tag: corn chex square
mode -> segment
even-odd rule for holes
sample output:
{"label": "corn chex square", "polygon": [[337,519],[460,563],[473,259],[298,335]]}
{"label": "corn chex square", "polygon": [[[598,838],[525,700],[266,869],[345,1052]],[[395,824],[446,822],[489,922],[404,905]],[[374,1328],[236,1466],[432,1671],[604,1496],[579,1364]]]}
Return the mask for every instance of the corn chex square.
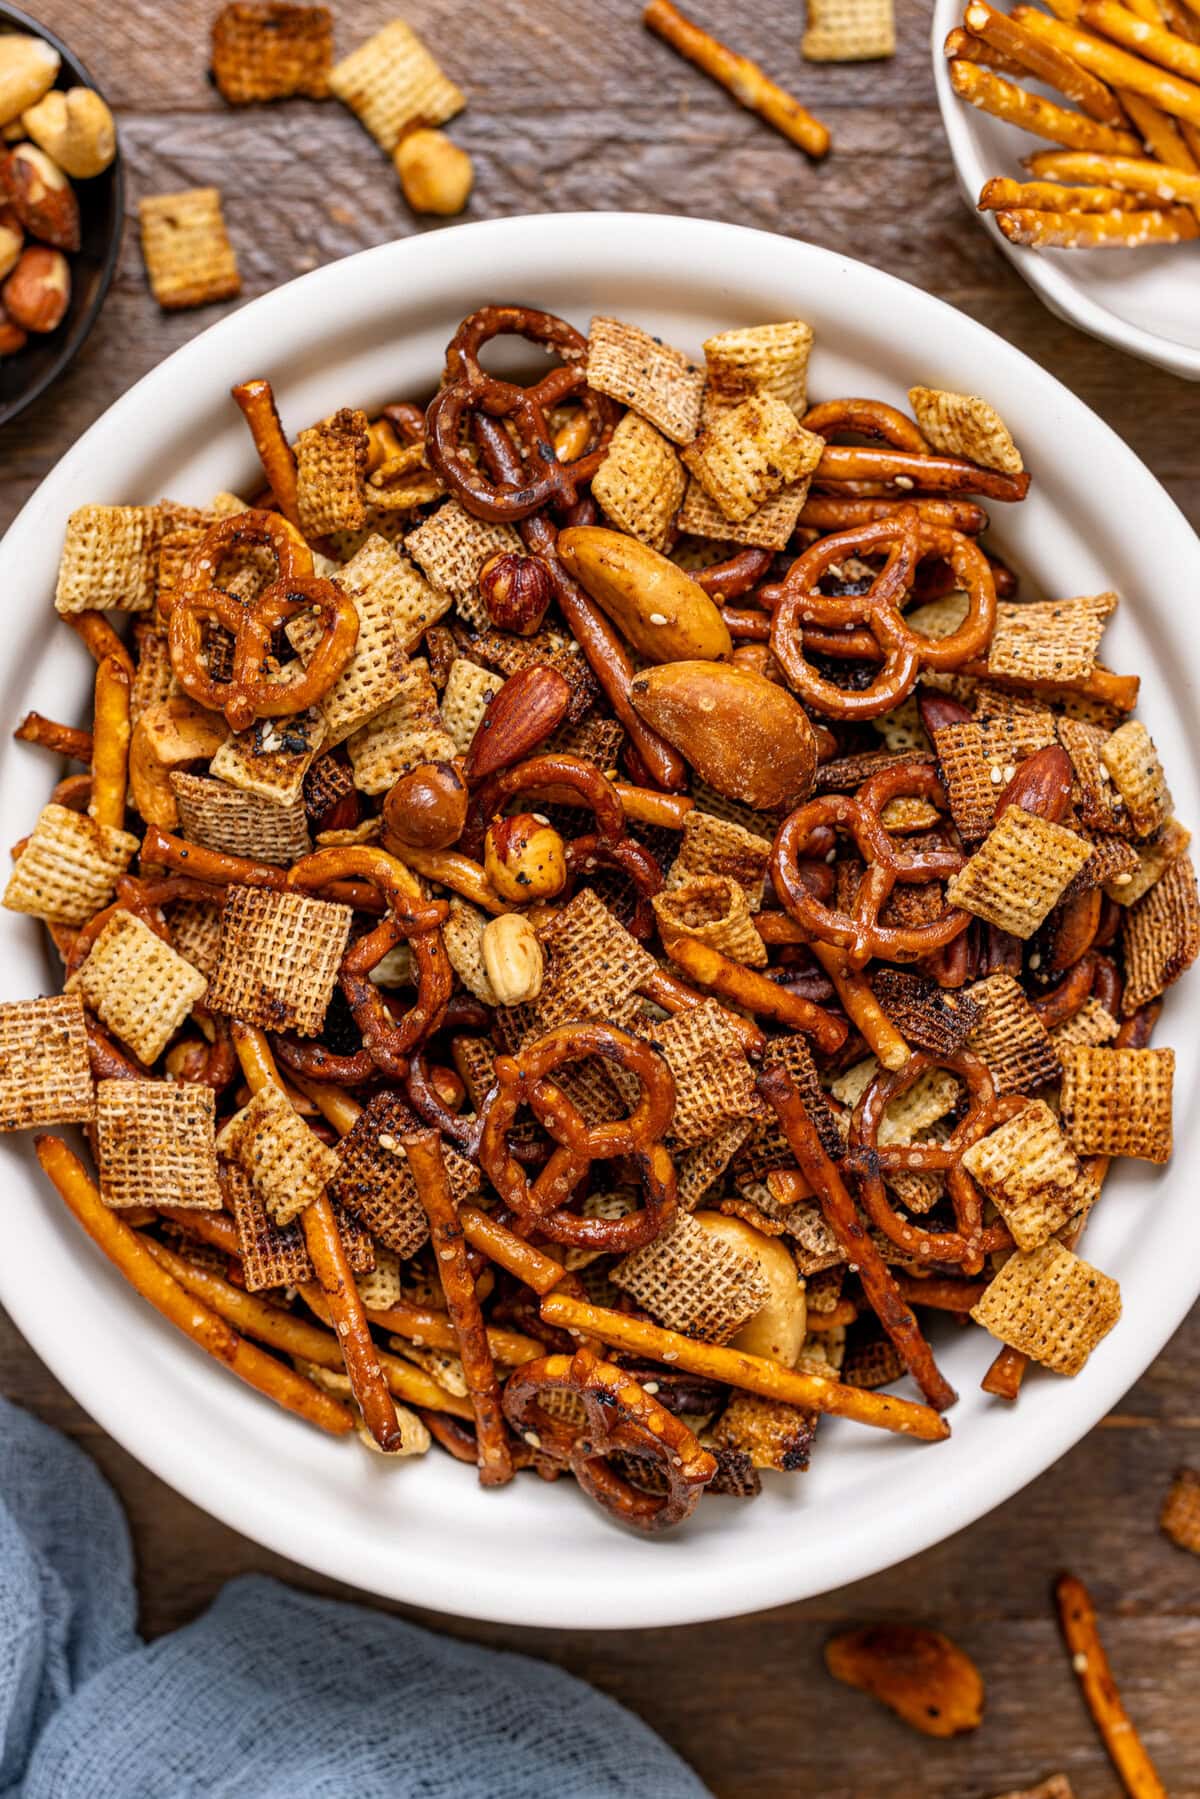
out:
{"label": "corn chex square", "polygon": [[385,793],[406,770],[422,763],[452,760],[458,752],[453,739],[442,725],[437,692],[429,673],[428,663],[422,658],[411,659],[394,700],[383,710],[349,736],[347,747],[357,789],[371,795]]}
{"label": "corn chex square", "polygon": [[178,802],[181,833],[187,841],[225,853],[288,867],[312,849],[303,800],[298,797],[285,805],[216,780],[175,770],[170,777],[171,788]]}
{"label": "corn chex square", "polygon": [[763,903],[764,885],[772,847],[771,840],[736,823],[716,816],[697,806],[685,817],[678,852],[667,873],[665,884],[668,891],[701,877],[718,876],[731,880],[743,890],[751,913],[758,911]]}
{"label": "corn chex square", "polygon": [[1068,1047],[1097,1047],[1111,1042],[1118,1035],[1119,1023],[1100,1000],[1090,997],[1075,1015],[1050,1031],[1051,1042],[1060,1061]]}
{"label": "corn chex square", "polygon": [[703,433],[681,453],[685,464],[726,518],[735,522],[743,520],[788,484],[812,473],[824,452],[825,440],[801,427],[790,408],[771,394],[759,394],[711,417]]}
{"label": "corn chex square", "polygon": [[1172,1093],[1175,1061],[1173,1049],[1069,1046],[1063,1053],[1062,1116],[1071,1142],[1079,1155],[1123,1155],[1165,1164],[1172,1150]]}
{"label": "corn chex square", "polygon": [[321,99],[327,97],[333,57],[333,19],[328,7],[281,4],[274,0],[236,0],[219,11],[212,25],[212,74],[219,92],[230,104],[247,104],[297,96]]}
{"label": "corn chex square", "polygon": [[297,475],[297,503],[301,528],[306,538],[314,539],[339,530],[354,530],[363,524],[365,517],[364,485],[368,453],[367,416],[360,409],[342,408],[329,418],[301,431],[294,446]]}
{"label": "corn chex square", "polygon": [[1015,475],[1023,472],[1023,460],[1010,432],[997,411],[978,395],[966,395],[914,385],[909,391],[909,400],[919,427],[933,449],[951,456],[961,457],[982,466]]}
{"label": "corn chex square", "polygon": [[1020,938],[1028,938],[1041,925],[1064,891],[1090,857],[1092,846],[1075,832],[1011,804],[974,854],[946,886],[946,903],[961,908]]}
{"label": "corn chex square", "polygon": [[485,563],[498,554],[522,552],[522,541],[511,524],[477,519],[454,498],[449,498],[404,538],[405,549],[432,585],[453,597],[461,618],[474,629],[486,631],[492,622],[478,593],[478,576]]}
{"label": "corn chex square", "polygon": [[734,405],[753,395],[768,393],[787,405],[799,418],[806,410],[806,377],[814,336],[812,328],[801,320],[789,320],[765,325],[730,329],[713,335],[703,343],[707,369],[706,401],[721,406]]}
{"label": "corn chex square", "polygon": [[243,790],[286,805],[302,792],[305,777],[324,740],[325,726],[323,716],[316,707],[284,719],[261,719],[243,733],[231,734],[210,761],[209,775]]}
{"label": "corn chex square", "polygon": [[1026,1255],[1017,1251],[1007,1260],[971,1311],[971,1317],[998,1339],[1054,1371],[1071,1376],[1081,1371],[1095,1347],[1119,1320],[1121,1309],[1119,1284],[1053,1240]]}
{"label": "corn chex square", "polygon": [[322,1028],[349,935],[353,913],[349,906],[318,900],[297,892],[231,885],[223,914],[217,964],[208,989],[210,1009],[274,1031],[291,1030],[302,1036],[316,1036]]}
{"label": "corn chex square", "polygon": [[204,976],[139,918],[119,910],[108,919],[85,960],[69,984],[104,1023],[147,1067],[157,1059],[192,1011],[194,1005],[205,998],[207,986]]}
{"label": "corn chex square", "polygon": [[744,889],[736,881],[721,875],[695,876],[686,883],[663,890],[653,896],[651,903],[662,934],[694,937],[747,966],[764,967],[768,961],[767,949],[755,926]]}
{"label": "corn chex square", "polygon": [[439,126],[456,115],[467,104],[463,92],[447,77],[417,34],[402,20],[396,18],[338,62],[330,75],[330,90],[352,110],[386,153],[390,154],[411,126]]}
{"label": "corn chex square", "polygon": [[697,479],[690,480],[677,522],[680,530],[696,537],[782,551],[789,544],[808,496],[810,477],[806,476],[786,485],[740,520],[729,519]]}
{"label": "corn chex square", "polygon": [[[337,583],[351,595],[359,621],[359,632],[349,663],[319,703],[325,724],[324,746],[331,750],[376,715],[396,697],[409,662],[397,623],[395,599],[389,583],[372,577],[376,556],[372,546],[383,542],[372,538],[337,575]],[[284,627],[293,648],[304,658],[314,651],[322,635],[319,623],[310,615],[303,613]],[[382,546],[390,559],[399,560],[389,546]]]}
{"label": "corn chex square", "polygon": [[995,628],[987,657],[988,673],[1006,675],[1027,681],[1064,682],[1089,675],[1096,665],[1096,653],[1105,623],[1118,603],[1116,593],[1109,592],[1050,602],[998,602]]}
{"label": "corn chex square", "polygon": [[95,1103],[82,1002],[76,993],[0,1004],[0,1131],[11,1131],[37,1125],[88,1121],[94,1116]]}
{"label": "corn chex square", "polygon": [[1189,855],[1179,855],[1138,903],[1127,910],[1122,930],[1126,980],[1121,1007],[1127,1017],[1164,991],[1192,966],[1200,952],[1200,905],[1195,872]]}
{"label": "corn chex square", "polygon": [[339,1168],[337,1153],[321,1142],[279,1089],[270,1085],[256,1092],[246,1106],[228,1121],[217,1138],[217,1151],[241,1169],[277,1224],[285,1226],[322,1195]]}
{"label": "corn chex square", "polygon": [[1184,1468],[1179,1471],[1163,1503],[1159,1517],[1160,1528],[1178,1546],[1200,1556],[1200,1473],[1193,1469]]}
{"label": "corn chex square", "polygon": [[390,616],[401,646],[407,653],[415,649],[428,629],[448,612],[453,602],[451,593],[431,584],[409,558],[378,533],[370,534],[338,572],[337,581],[354,599],[361,620]]}
{"label": "corn chex square", "polygon": [[485,668],[460,655],[451,665],[441,700],[441,719],[458,752],[463,755],[469,749],[488,706],[503,683],[494,671]]}
{"label": "corn chex square", "polygon": [[687,486],[687,476],[672,444],[652,425],[631,410],[622,418],[614,431],[605,458],[592,481],[592,496],[612,525],[661,552],[666,546]]}
{"label": "corn chex square", "polygon": [[115,1079],[99,1081],[96,1092],[96,1134],[100,1187],[105,1204],[115,1207],[171,1205],[191,1209],[220,1210],[221,1204],[215,1145],[215,1092],[204,1085],[171,1081]]}
{"label": "corn chex square", "polygon": [[895,32],[892,0],[809,0],[807,27],[801,41],[802,56],[807,60],[826,62],[849,62],[889,58],[895,54]]}
{"label": "corn chex square", "polygon": [[1171,864],[1184,854],[1191,842],[1191,834],[1175,818],[1169,818],[1152,840],[1134,846],[1138,866],[1105,880],[1104,884],[1106,895],[1124,907],[1131,907],[1157,883]]}
{"label": "corn chex square", "polygon": [[[429,1226],[403,1146],[404,1135],[420,1127],[418,1118],[398,1096],[387,1091],[374,1095],[349,1132],[337,1145],[337,1167],[329,1179],[331,1194],[369,1229],[373,1236],[404,1261],[415,1255],[428,1238]],[[449,1145],[443,1148],[451,1193],[457,1205],[479,1193],[481,1179],[478,1169]]]}
{"label": "corn chex square", "polygon": [[1142,721],[1131,719],[1111,734],[1100,751],[1102,761],[1110,776],[1125,810],[1134,835],[1140,838],[1148,836],[1162,825],[1171,809],[1171,798],[1162,766],[1152,739]]}
{"label": "corn chex square", "polygon": [[817,1422],[816,1414],[781,1401],[742,1391],[735,1391],[712,1432],[712,1442],[722,1450],[742,1452],[747,1455],[753,1468],[792,1472],[804,1471],[808,1466]]}
{"label": "corn chex square", "polygon": [[662,1325],[715,1344],[725,1344],[766,1301],[768,1288],[754,1258],[699,1222],[693,1214],[680,1213],[672,1227],[649,1244],[618,1261],[610,1271],[610,1279]]}
{"label": "corn chex square", "polygon": [[703,368],[692,363],[684,354],[641,329],[608,316],[593,316],[589,332],[586,372],[588,385],[629,407],[676,444],[689,444],[698,431],[705,377]]}
{"label": "corn chex square", "polygon": [[55,608],[64,617],[88,610],[146,611],[155,604],[162,525],[159,509],[153,506],[84,505],[69,514],[56,586]]}
{"label": "corn chex square", "polygon": [[189,309],[236,297],[242,289],[236,257],[226,231],[219,188],[205,187],[169,194],[143,197],[139,203],[142,249],[152,294],[164,311]]}
{"label": "corn chex square", "polygon": [[1094,1197],[1096,1187],[1086,1179],[1076,1154],[1049,1107],[1043,1100],[1033,1100],[1018,1114],[986,1135],[965,1152],[961,1161],[999,1211],[1020,1251],[1032,1251],[1048,1240]]}
{"label": "corn chex square", "polygon": [[972,1029],[966,1047],[987,1064],[998,1094],[1027,1093],[1060,1077],[1060,1063],[1047,1031],[1018,981],[1008,972],[998,972],[965,989],[965,996],[983,1011],[981,1020]]}

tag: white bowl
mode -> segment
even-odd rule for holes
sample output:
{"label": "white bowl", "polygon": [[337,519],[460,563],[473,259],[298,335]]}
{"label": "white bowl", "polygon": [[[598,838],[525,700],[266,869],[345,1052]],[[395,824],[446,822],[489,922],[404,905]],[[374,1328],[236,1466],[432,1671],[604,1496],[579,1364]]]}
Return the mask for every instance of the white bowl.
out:
{"label": "white bowl", "polygon": [[[991,217],[975,210],[985,180],[998,175],[1028,178],[1021,159],[1038,150],[1056,148],[964,102],[951,87],[943,45],[949,31],[962,24],[963,0],[934,0],[932,50],[937,96],[959,184],[967,205],[1030,286],[1057,316],[1095,337],[1189,380],[1200,380],[1200,242],[1135,250],[1043,250],[1009,244]],[[1023,85],[1060,101],[1031,79]]]}
{"label": "white bowl", "polygon": [[[1150,1362],[1195,1299],[1200,1278],[1200,1217],[1185,1172],[1197,1162],[1196,1045],[1175,999],[1164,1035],[1178,1044],[1176,1176],[1122,1166],[1088,1230],[1087,1253],[1123,1282],[1126,1316],[1074,1382],[1034,1374],[1014,1411],[978,1392],[995,1344],[980,1331],[950,1334],[942,1359],[960,1394],[950,1442],[928,1447],[851,1424],[823,1421],[810,1474],[775,1478],[758,1502],[706,1501],[690,1525],[659,1542],[617,1530],[566,1481],[549,1487],[526,1475],[504,1492],[481,1492],[470,1471],[440,1454],[396,1467],[308,1429],[240,1385],[144,1306],[86,1240],[41,1177],[26,1138],[5,1138],[5,1234],[0,1297],[43,1360],[106,1431],[167,1482],[235,1528],[299,1562],[378,1594],[463,1615],[529,1625],[589,1628],[680,1624],[794,1601],[866,1575],[925,1548],[975,1519],[1053,1463],[1111,1407]],[[1126,597],[1105,653],[1144,676],[1144,711],[1165,754],[1182,818],[1196,822],[1193,594],[1200,582],[1200,551],[1187,524],[1159,485],[1111,430],[1033,363],[964,315],[878,271],[810,246],[726,225],[675,218],[587,214],[474,224],[368,251],[292,282],[203,332],[124,396],[70,451],[30,501],[0,547],[9,622],[0,649],[3,716],[13,722],[30,705],[69,719],[86,716],[92,671],[83,649],[50,610],[58,552],[68,511],[85,501],[206,500],[218,487],[253,488],[255,460],[227,390],[246,376],[270,376],[293,429],[337,407],[423,394],[435,382],[444,346],[462,314],[488,300],[518,300],[563,313],[585,328],[594,309],[635,320],[695,353],[714,329],[802,315],[817,329],[811,381],[816,397],[869,393],[902,404],[910,381],[985,392],[1002,408],[1036,477],[1029,501],[1003,516],[999,541],[1037,583],[1060,595],[1116,588]],[[5,739],[0,748],[1,842],[26,833],[54,778],[43,752]],[[0,913],[0,994],[19,998],[56,985],[38,926]]]}

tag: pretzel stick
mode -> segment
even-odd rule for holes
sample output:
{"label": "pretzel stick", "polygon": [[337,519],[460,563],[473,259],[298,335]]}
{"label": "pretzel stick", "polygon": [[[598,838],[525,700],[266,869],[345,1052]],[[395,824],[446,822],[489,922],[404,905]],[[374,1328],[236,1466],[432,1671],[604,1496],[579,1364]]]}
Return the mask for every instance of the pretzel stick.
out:
{"label": "pretzel stick", "polygon": [[1122,98],[1129,115],[1151,156],[1172,166],[1193,173],[1197,172],[1197,164],[1181,133],[1180,125],[1145,97],[1122,89]]}
{"label": "pretzel stick", "polygon": [[282,515],[299,531],[300,525],[297,491],[297,470],[295,458],[282,427],[270,382],[264,379],[253,379],[233,387],[232,396],[247,422],[269,486]]}
{"label": "pretzel stick", "polygon": [[290,1082],[307,1098],[313,1102],[323,1117],[343,1136],[349,1133],[364,1109],[361,1103],[352,1098],[344,1089],[292,1073]]}
{"label": "pretzel stick", "polygon": [[1078,16],[1081,23],[1114,40],[1128,50],[1133,51],[1191,81],[1200,81],[1200,48],[1158,23],[1147,22],[1116,0],[1082,0]]}
{"label": "pretzel stick", "polygon": [[988,0],[970,0],[963,17],[967,31],[1016,62],[1026,73],[1030,73],[1077,104],[1096,121],[1116,127],[1124,123],[1122,109],[1105,83],[1056,46],[1044,42],[1019,23],[991,5]]}
{"label": "pretzel stick", "polygon": [[668,957],[696,982],[741,1006],[809,1036],[821,1050],[833,1053],[845,1042],[849,1031],[844,1022],[812,1001],[805,1000],[698,939],[672,933],[663,937],[663,945]]}
{"label": "pretzel stick", "polygon": [[353,1430],[353,1418],[348,1410],[304,1379],[247,1343],[208,1306],[197,1302],[172,1275],[157,1265],[150,1246],[118,1214],[106,1206],[81,1162],[61,1139],[44,1135],[35,1138],[39,1161],[77,1221],[118,1270],[157,1311],[215,1359],[229,1366],[243,1381],[288,1410],[336,1436]]}
{"label": "pretzel stick", "polygon": [[806,1327],[809,1333],[821,1335],[853,1324],[859,1315],[859,1308],[852,1300],[839,1300],[828,1312],[818,1313],[809,1311],[806,1320]]}
{"label": "pretzel stick", "polygon": [[1200,234],[1195,214],[1183,206],[1164,211],[1154,210],[1104,214],[1001,211],[994,215],[997,226],[1008,241],[1021,245],[1063,248],[1136,248],[1159,243],[1171,244],[1192,240]]}
{"label": "pretzel stick", "polygon": [[123,663],[132,679],[134,664],[129,652],[123,642],[104,615],[97,611],[86,610],[67,617],[66,622],[76,631],[97,661],[109,656],[114,656]]}
{"label": "pretzel stick", "polygon": [[[672,1015],[697,1009],[707,1003],[708,996],[701,994],[663,968],[658,968],[639,985],[639,993]],[[747,1054],[754,1056],[761,1056],[765,1043],[764,1035],[755,1023],[723,1007],[723,1020],[740,1036]]]}
{"label": "pretzel stick", "polygon": [[959,97],[981,110],[1038,136],[1073,148],[1115,154],[1137,154],[1142,144],[1134,135],[1030,93],[1010,81],[974,63],[955,60],[948,65],[951,84]]}
{"label": "pretzel stick", "polygon": [[506,913],[512,909],[493,888],[481,864],[454,850],[429,850],[410,846],[385,833],[384,845],[388,852],[415,872],[456,892],[481,909],[495,915]]}
{"label": "pretzel stick", "polygon": [[743,106],[759,116],[812,158],[822,158],[831,149],[830,131],[789,94],[774,83],[756,63],[736,53],[689,20],[668,0],[650,0],[643,14],[643,24],[679,53],[726,89]]}
{"label": "pretzel stick", "polygon": [[658,792],[654,790],[615,781],[613,785],[620,800],[626,820],[667,829],[681,830],[688,813],[694,809],[696,802],[688,796]]}
{"label": "pretzel stick", "polygon": [[882,1065],[892,1071],[901,1068],[910,1057],[909,1046],[880,1005],[864,975],[848,968],[844,954],[831,945],[814,941],[809,947],[831,981],[843,1008]]}
{"label": "pretzel stick", "polygon": [[1007,177],[995,177],[986,182],[978,200],[978,211],[1013,209],[1053,212],[1073,211],[1105,213],[1138,210],[1137,198],[1106,186],[1072,186],[1046,181],[1021,182]]}
{"label": "pretzel stick", "polygon": [[208,1212],[195,1208],[161,1206],[156,1209],[160,1216],[169,1220],[195,1239],[208,1244],[233,1258],[241,1259],[241,1242],[234,1219],[227,1212]]}
{"label": "pretzel stick", "polygon": [[1029,475],[1006,475],[949,455],[927,454],[884,446],[827,444],[812,478],[817,483],[850,481],[895,482],[922,490],[988,497],[1001,501],[1016,502],[1024,498],[1029,486]]}
{"label": "pretzel stick", "polygon": [[1055,1595],[1062,1632],[1086,1702],[1112,1762],[1130,1799],[1169,1799],[1166,1790],[1122,1703],[1097,1627],[1095,1611],[1088,1590],[1076,1577],[1063,1573],[1055,1583]]}
{"label": "pretzel stick", "polygon": [[898,1290],[909,1303],[952,1313],[967,1314],[982,1296],[988,1283],[954,1279],[947,1277],[914,1277],[898,1272],[893,1275]]}
{"label": "pretzel stick", "polygon": [[460,1206],[458,1216],[464,1237],[472,1246],[542,1297],[564,1279],[564,1267],[542,1251],[530,1245],[498,1221],[476,1207]]}
{"label": "pretzel stick", "polygon": [[[445,1315],[427,1308],[398,1302],[382,1310],[367,1308],[367,1316],[372,1325],[408,1339],[416,1346],[437,1348],[457,1352],[459,1345],[453,1325]],[[489,1326],[486,1331],[488,1349],[496,1362],[512,1367],[537,1359],[546,1353],[544,1344],[519,1332]]]}
{"label": "pretzel stick", "polygon": [[1136,706],[1141,677],[1119,675],[1097,663],[1088,675],[1061,682],[1031,680],[990,670],[986,661],[981,659],[968,662],[957,672],[982,678],[1002,688],[1018,688],[1022,693],[1052,700],[1072,696],[1097,700],[1113,707],[1120,712],[1130,712]]}
{"label": "pretzel stick", "polygon": [[943,45],[943,55],[948,60],[955,59],[974,62],[1003,74],[1027,77],[1030,71],[1026,64],[1000,50],[994,45],[962,27],[956,27],[948,33]]}
{"label": "pretzel stick", "polygon": [[55,722],[34,710],[25,715],[12,734],[16,740],[37,744],[55,753],[87,764],[91,764],[93,743],[92,732]]}
{"label": "pretzel stick", "polygon": [[1100,156],[1082,152],[1038,152],[1026,161],[1032,173],[1092,182],[1099,181],[1124,191],[1143,196],[1151,203],[1172,202],[1191,204],[1200,199],[1200,175],[1146,158]]}
{"label": "pretzel stick", "polygon": [[1165,111],[1200,125],[1200,87],[1169,73],[1090,32],[1048,17],[1032,6],[1021,4],[1013,8],[1011,16],[1042,40],[1064,51],[1114,88],[1131,90],[1144,95]]}
{"label": "pretzel stick", "polygon": [[903,505],[914,506],[919,515],[931,524],[975,536],[987,528],[989,520],[983,508],[968,500],[927,497],[911,500],[888,498],[846,498],[824,494],[810,494],[799,516],[799,525],[813,527],[824,534],[857,527],[894,514]]}
{"label": "pretzel stick", "polygon": [[121,829],[125,820],[130,734],[130,676],[118,658],[109,655],[97,664],[94,687],[92,786],[88,814],[97,824],[114,829]]}
{"label": "pretzel stick", "polygon": [[798,1168],[781,1168],[768,1171],[766,1178],[767,1187],[776,1204],[785,1209],[794,1204],[812,1200],[815,1196],[811,1185]]}
{"label": "pretzel stick", "polygon": [[950,1437],[950,1426],[927,1405],[786,1368],[781,1363],[730,1348],[707,1344],[631,1316],[553,1292],[541,1301],[542,1320],[576,1334],[591,1334],[609,1346],[787,1404],[936,1442]]}

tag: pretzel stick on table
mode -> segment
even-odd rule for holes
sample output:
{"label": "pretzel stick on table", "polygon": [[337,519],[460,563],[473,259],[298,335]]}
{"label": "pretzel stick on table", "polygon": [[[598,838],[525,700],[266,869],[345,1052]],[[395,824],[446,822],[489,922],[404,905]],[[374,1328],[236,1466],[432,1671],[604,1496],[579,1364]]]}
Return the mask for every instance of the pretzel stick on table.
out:
{"label": "pretzel stick on table", "polygon": [[92,782],[89,815],[97,824],[115,829],[122,828],[125,820],[131,726],[130,715],[131,679],[120,660],[108,655],[97,664],[94,688]]}
{"label": "pretzel stick on table", "polygon": [[249,428],[269,486],[283,517],[299,531],[300,521],[297,492],[297,467],[294,454],[283,430],[270,382],[260,378],[238,384],[232,390],[232,396],[242,413]]}
{"label": "pretzel stick on table", "polygon": [[963,15],[966,31],[1015,62],[1025,75],[1031,74],[1081,107],[1093,120],[1119,128],[1125,122],[1121,106],[1107,85],[1062,50],[1040,39],[1014,19],[996,9],[986,0],[970,0]]}
{"label": "pretzel stick on table", "polygon": [[997,74],[972,62],[953,60],[949,65],[950,82],[958,96],[973,106],[1034,135],[1069,147],[1103,153],[1137,155],[1142,141],[1131,132],[1117,128],[1033,94]]}
{"label": "pretzel stick on table", "polygon": [[827,155],[832,141],[828,129],[787,92],[776,85],[756,63],[736,53],[689,20],[668,0],[650,0],[643,14],[644,25],[680,54],[729,91],[740,104],[756,114],[814,159]]}
{"label": "pretzel stick on table", "polygon": [[1018,4],[1009,15],[1044,41],[1062,50],[1116,89],[1128,89],[1144,95],[1165,111],[1200,125],[1200,87],[1145,60],[1088,31],[1049,17],[1028,4]]}
{"label": "pretzel stick on table", "polygon": [[300,1376],[244,1341],[216,1312],[190,1294],[172,1274],[158,1264],[151,1247],[115,1212],[105,1204],[83,1165],[63,1141],[50,1135],[35,1139],[39,1161],[77,1221],[118,1270],[157,1311],[215,1359],[229,1366],[243,1381],[288,1410],[336,1436],[353,1430],[353,1417],[347,1409]]}
{"label": "pretzel stick on table", "polygon": [[1167,1792],[1121,1700],[1097,1627],[1095,1611],[1088,1590],[1076,1577],[1063,1573],[1055,1583],[1055,1596],[1062,1632],[1086,1702],[1112,1762],[1130,1799],[1168,1799]]}

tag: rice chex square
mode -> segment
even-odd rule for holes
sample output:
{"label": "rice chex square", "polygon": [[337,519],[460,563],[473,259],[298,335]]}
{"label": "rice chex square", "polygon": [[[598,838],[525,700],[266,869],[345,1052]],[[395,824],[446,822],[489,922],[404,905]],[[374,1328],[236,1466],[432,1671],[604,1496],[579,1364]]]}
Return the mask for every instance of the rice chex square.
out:
{"label": "rice chex square", "polygon": [[1059,898],[1090,857],[1091,845],[1074,831],[1010,804],[975,853],[945,887],[947,904],[959,906],[1018,937],[1027,938],[1041,925]]}
{"label": "rice chex square", "polygon": [[1043,1244],[1095,1197],[1094,1185],[1087,1182],[1077,1156],[1050,1109],[1043,1100],[1032,1100],[1022,1111],[984,1136],[964,1153],[962,1162],[1003,1217],[1019,1250],[1031,1251]]}
{"label": "rice chex square", "polygon": [[239,1167],[263,1201],[273,1221],[285,1226],[322,1195],[339,1168],[337,1153],[321,1142],[279,1089],[269,1085],[256,1092],[245,1107],[228,1120],[217,1139],[217,1151]]}
{"label": "rice chex square", "polygon": [[1056,1372],[1071,1376],[1081,1371],[1095,1347],[1117,1322],[1121,1314],[1120,1289],[1118,1283],[1052,1240],[1028,1254],[1017,1252],[1010,1256],[971,1311],[971,1317],[1001,1341]]}
{"label": "rice chex square", "polygon": [[686,1335],[694,1335],[714,1344],[725,1344],[765,1302],[768,1288],[755,1260],[713,1231],[709,1231],[690,1214],[681,1212],[668,1232],[614,1264],[610,1279],[659,1322]]}
{"label": "rice chex square", "polygon": [[1175,982],[1196,960],[1200,950],[1200,904],[1195,871],[1189,856],[1182,854],[1172,861],[1154,885],[1124,916],[1123,939],[1126,981],[1121,1008],[1128,1017]]}
{"label": "rice chex square", "polygon": [[682,452],[683,461],[726,518],[735,522],[745,519],[788,484],[812,473],[824,452],[825,440],[803,428],[787,404],[764,392],[712,416],[703,433]]}
{"label": "rice chex square", "polygon": [[401,19],[391,21],[337,63],[330,76],[330,90],[352,110],[386,153],[390,154],[411,126],[439,126],[456,115],[467,104],[463,92],[447,77],[417,34]]}
{"label": "rice chex square", "polygon": [[909,389],[909,401],[922,432],[934,449],[950,456],[961,457],[980,465],[1014,475],[1024,471],[1021,455],[1004,421],[989,403],[976,395],[966,395],[919,386]]}
{"label": "rice chex square", "polygon": [[205,977],[135,915],[116,910],[103,927],[70,984],[111,1031],[148,1067],[156,1060],[190,1014],[194,1005],[206,996],[207,983]]}
{"label": "rice chex square", "polygon": [[340,408],[334,415],[300,432],[294,447],[297,473],[297,501],[301,528],[307,539],[322,537],[334,531],[357,529],[365,520],[364,484],[368,451],[366,415],[360,409]]}
{"label": "rice chex square", "polygon": [[88,505],[75,509],[68,519],[57,581],[55,607],[62,616],[89,610],[147,611],[155,604],[162,523],[159,508],[151,506]]}
{"label": "rice chex square", "polygon": [[815,333],[805,321],[789,320],[760,326],[736,328],[717,333],[703,342],[707,371],[706,402],[730,406],[754,395],[768,393],[784,403],[799,417],[806,409],[806,375]]}

